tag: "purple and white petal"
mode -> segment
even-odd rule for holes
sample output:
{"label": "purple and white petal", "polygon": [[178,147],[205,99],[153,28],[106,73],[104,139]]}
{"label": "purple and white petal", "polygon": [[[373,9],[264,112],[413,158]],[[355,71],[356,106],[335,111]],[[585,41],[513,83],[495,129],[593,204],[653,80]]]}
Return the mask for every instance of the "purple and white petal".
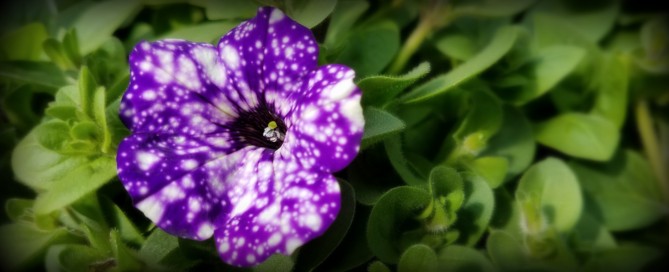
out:
{"label": "purple and white petal", "polygon": [[252,108],[257,105],[258,99],[267,102],[271,108],[276,108],[275,112],[279,114],[286,113],[281,111],[291,107],[280,107],[284,101],[280,100],[287,94],[295,90],[300,78],[317,67],[318,47],[310,30],[287,17],[281,10],[265,7],[261,7],[254,18],[243,23],[224,36],[220,41],[218,47],[222,61],[227,69],[227,75],[239,94],[238,100],[233,102]]}
{"label": "purple and white petal", "polygon": [[269,186],[266,191],[261,190],[262,183],[256,184],[256,192],[249,196],[255,198],[251,205],[246,205],[241,209],[235,206],[238,212],[232,212],[226,219],[217,221],[217,225],[227,226],[216,230],[214,235],[219,253],[222,259],[230,264],[238,266],[251,266],[262,262],[273,254],[278,253],[289,255],[293,253],[295,249],[307,242],[323,234],[336,218],[340,208],[340,189],[336,179],[329,174],[318,173],[302,169],[281,173],[287,169],[279,170],[283,166],[275,160],[274,165],[275,169],[274,175],[268,177]]}
{"label": "purple and white petal", "polygon": [[361,92],[352,81],[356,74],[350,68],[340,65],[326,65],[319,68],[308,75],[308,81],[304,84],[300,94],[292,98],[300,102],[287,118],[291,126],[286,134],[285,140],[281,148],[277,151],[282,157],[297,156],[303,167],[310,167],[315,166],[325,172],[335,172],[342,169],[351,162],[358,153],[364,127],[364,120],[360,104]]}
{"label": "purple and white petal", "polygon": [[119,111],[121,121],[135,133],[179,133],[184,134],[211,133],[216,124],[225,124],[237,116],[237,107],[227,96],[228,85],[224,66],[219,61],[216,49],[210,44],[189,42],[178,40],[152,42],[142,42],[133,49],[129,59],[131,68],[129,85],[122,99]]}
{"label": "purple and white petal", "polygon": [[162,189],[173,181],[178,179],[208,162],[221,157],[231,152],[233,147],[228,132],[221,132],[202,136],[182,135],[148,134],[133,134],[126,138],[120,143],[117,154],[117,169],[119,177],[125,188],[136,203]]}

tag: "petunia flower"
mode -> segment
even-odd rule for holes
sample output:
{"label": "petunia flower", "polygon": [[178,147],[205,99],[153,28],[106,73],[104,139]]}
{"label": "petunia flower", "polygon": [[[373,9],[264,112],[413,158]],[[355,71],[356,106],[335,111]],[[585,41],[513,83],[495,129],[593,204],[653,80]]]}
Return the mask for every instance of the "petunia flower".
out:
{"label": "petunia flower", "polygon": [[317,66],[318,46],[310,30],[293,21],[278,9],[265,7],[259,9],[256,17],[242,23],[224,36],[217,46],[180,40],[167,40],[139,43],[130,54],[131,79],[120,106],[120,118],[133,133],[119,145],[117,160],[119,177],[138,209],[164,231],[177,236],[202,241],[213,236],[222,260],[235,266],[250,266],[260,263],[274,253],[291,254],[298,247],[324,233],[334,220],[340,208],[340,187],[332,174],[346,167],[358,152],[364,124],[360,103],[361,92],[353,83],[354,73],[350,68],[340,65]]}

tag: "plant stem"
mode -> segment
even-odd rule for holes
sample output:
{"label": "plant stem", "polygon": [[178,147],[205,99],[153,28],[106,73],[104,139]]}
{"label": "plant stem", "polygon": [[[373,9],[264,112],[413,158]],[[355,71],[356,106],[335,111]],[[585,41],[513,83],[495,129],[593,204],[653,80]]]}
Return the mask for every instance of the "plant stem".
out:
{"label": "plant stem", "polygon": [[392,74],[396,74],[400,73],[408,61],[420,46],[428,35],[437,24],[439,19],[443,19],[443,14],[439,13],[444,10],[442,6],[445,1],[435,0],[426,12],[420,16],[419,23],[409,36],[399,52],[397,57],[388,70]]}
{"label": "plant stem", "polygon": [[663,199],[666,204],[669,204],[669,180],[663,167],[666,166],[663,162],[661,155],[661,150],[653,125],[653,121],[649,111],[647,102],[644,100],[638,100],[635,113],[637,123],[637,127],[645,153],[648,159],[662,193]]}

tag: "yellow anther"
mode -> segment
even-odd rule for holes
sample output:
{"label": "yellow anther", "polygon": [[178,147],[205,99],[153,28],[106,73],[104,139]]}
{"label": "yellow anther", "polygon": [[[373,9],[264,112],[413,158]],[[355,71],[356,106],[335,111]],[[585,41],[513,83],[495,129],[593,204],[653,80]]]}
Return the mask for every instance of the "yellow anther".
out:
{"label": "yellow anther", "polygon": [[274,121],[270,121],[268,125],[268,128],[272,129],[276,129],[277,127],[277,123]]}

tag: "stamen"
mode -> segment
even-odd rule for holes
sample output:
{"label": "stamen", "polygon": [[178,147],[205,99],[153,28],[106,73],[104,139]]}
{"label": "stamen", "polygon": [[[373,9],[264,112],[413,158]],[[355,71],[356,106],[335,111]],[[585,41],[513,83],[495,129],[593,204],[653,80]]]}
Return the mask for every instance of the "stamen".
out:
{"label": "stamen", "polygon": [[264,130],[263,135],[265,137],[270,141],[272,142],[276,142],[279,140],[283,141],[284,137],[284,136],[281,132],[277,130],[278,124],[274,121],[270,121],[267,126]]}

